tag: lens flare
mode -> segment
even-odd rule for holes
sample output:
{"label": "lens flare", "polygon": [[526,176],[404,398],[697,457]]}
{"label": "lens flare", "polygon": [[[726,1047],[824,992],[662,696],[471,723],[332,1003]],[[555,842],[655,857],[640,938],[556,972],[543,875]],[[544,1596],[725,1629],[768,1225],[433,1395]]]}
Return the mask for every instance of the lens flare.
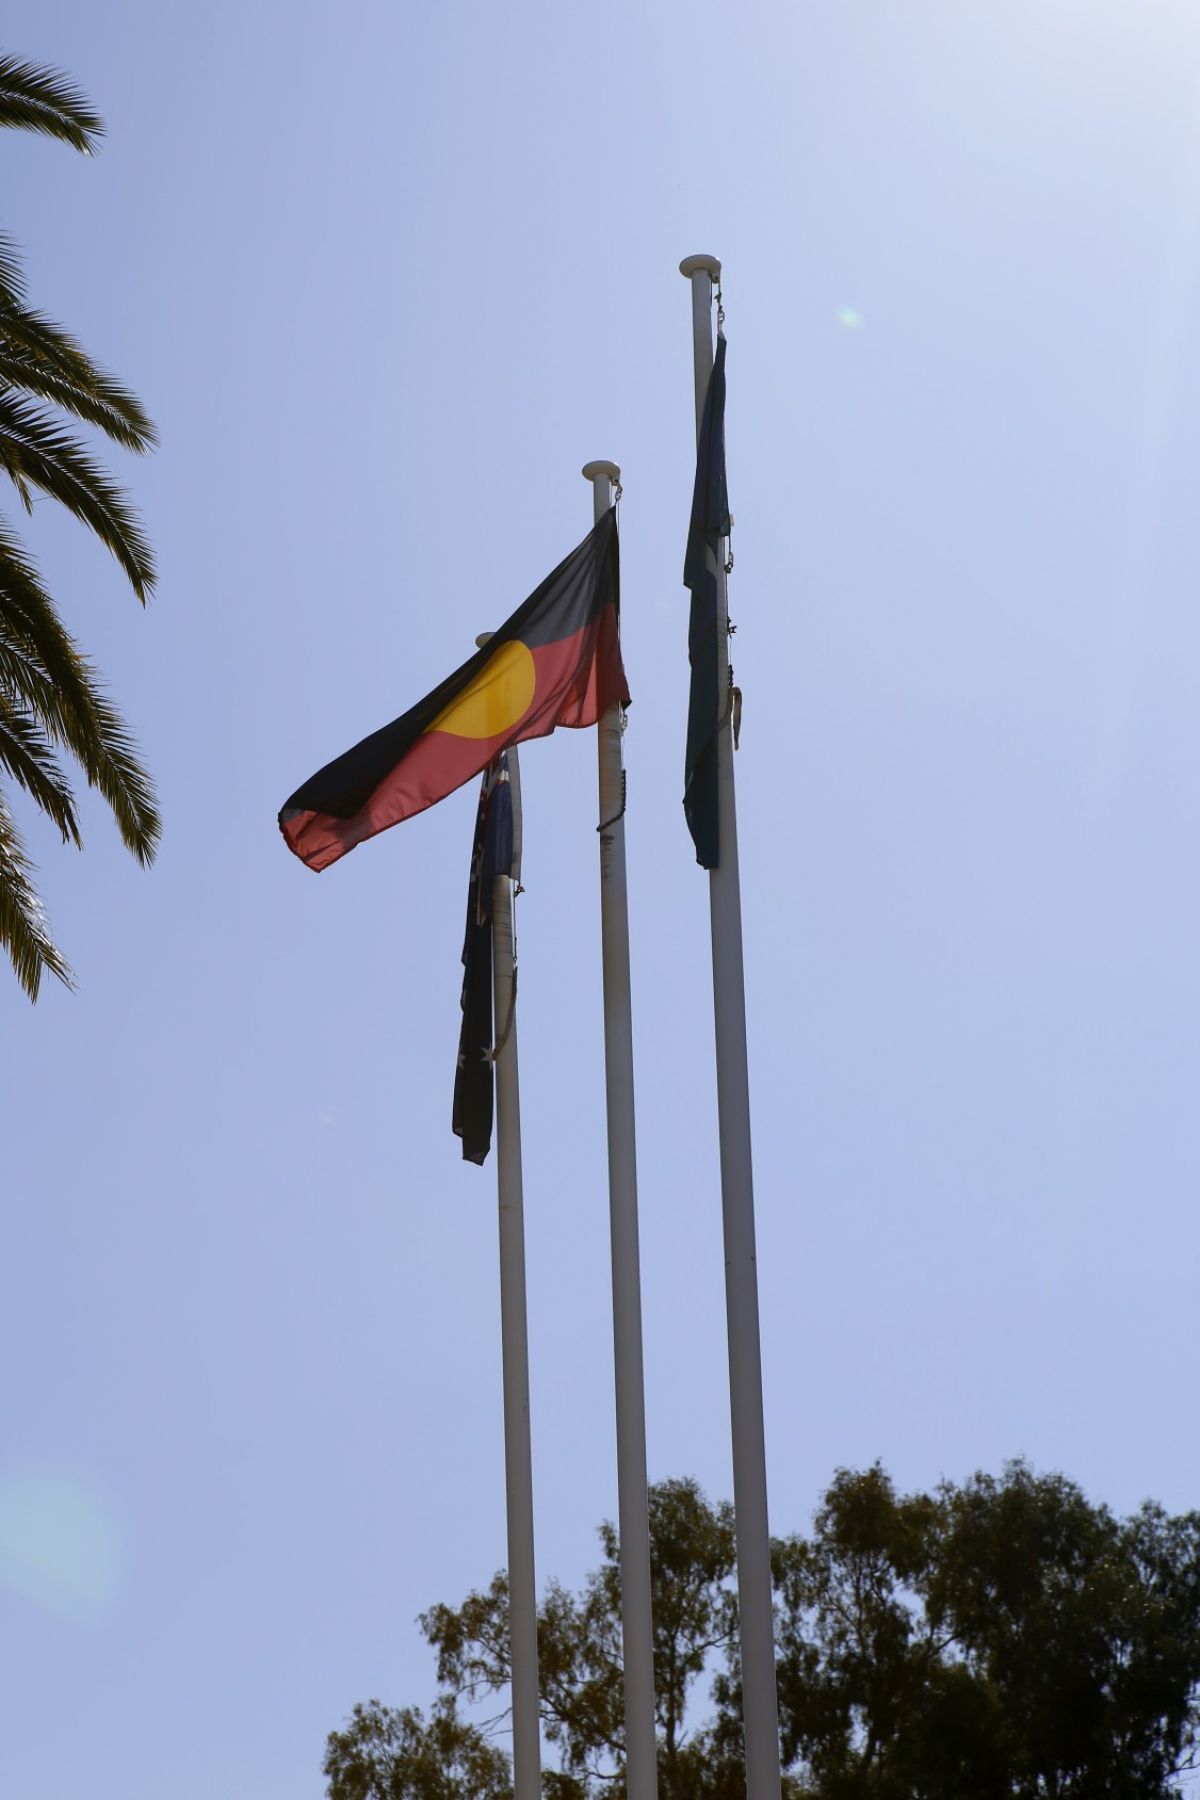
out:
{"label": "lens flare", "polygon": [[856,330],[862,328],[863,322],[861,314],[855,309],[851,307],[842,307],[838,313],[839,323],[846,329]]}
{"label": "lens flare", "polygon": [[0,1584],[53,1613],[79,1623],[94,1622],[109,1608],[118,1591],[120,1558],[117,1526],[102,1503],[78,1484],[66,1478],[32,1476],[0,1479]]}

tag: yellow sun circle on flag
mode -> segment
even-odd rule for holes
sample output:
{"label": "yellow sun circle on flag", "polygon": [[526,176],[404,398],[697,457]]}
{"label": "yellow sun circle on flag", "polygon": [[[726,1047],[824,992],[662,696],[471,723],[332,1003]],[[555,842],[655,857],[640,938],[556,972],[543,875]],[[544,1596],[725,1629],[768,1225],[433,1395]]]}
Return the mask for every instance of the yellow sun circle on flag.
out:
{"label": "yellow sun circle on flag", "polygon": [[530,649],[521,641],[509,641],[501,646],[468,685],[427,728],[467,739],[487,739],[501,734],[517,723],[529,708],[536,687],[536,669]]}

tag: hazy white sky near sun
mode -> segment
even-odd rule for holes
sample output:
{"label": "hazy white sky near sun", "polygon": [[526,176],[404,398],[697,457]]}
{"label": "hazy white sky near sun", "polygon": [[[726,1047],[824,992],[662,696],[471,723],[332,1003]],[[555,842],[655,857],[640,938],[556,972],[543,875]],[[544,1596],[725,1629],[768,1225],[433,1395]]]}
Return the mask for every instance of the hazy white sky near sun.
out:
{"label": "hazy white sky near sun", "polygon": [[[7,1239],[0,1280],[0,1656],[8,1726],[0,1738],[0,1795],[58,1800],[319,1800],[323,1738],[359,1698],[426,1702],[433,1672],[413,1617],[504,1562],[494,1172],[463,1166],[448,1128],[473,786],[314,879],[280,844],[274,813],[302,777],[427,692],[587,531],[586,458],[621,462],[630,865],[650,1468],[730,1492],[706,891],[681,819],[687,601],[680,579],[693,461],[690,317],[679,257],[710,248],[725,259],[737,672],[746,703],[738,765],[772,1525],[801,1529],[835,1468],[881,1459],[905,1487],[1027,1456],[1115,1506],[1197,1503],[1193,1276],[1199,1243],[1200,628],[1200,17],[1185,2],[857,0],[818,4],[441,4],[8,0],[3,47],[72,72],[110,124],[97,160],[13,133],[0,138],[0,223],[25,247],[32,295],[140,392],[163,429],[155,459],[122,466],[160,550],[161,590],[146,618],[86,535],[42,506],[22,530],[138,731],[161,788],[167,835],[157,868],[140,873],[90,800],[82,860],[29,820],[47,906],[81,984],[31,1007],[0,980]],[[539,1573],[576,1581],[596,1557],[594,1523],[615,1513],[593,734],[560,734],[524,752],[521,1038]]]}

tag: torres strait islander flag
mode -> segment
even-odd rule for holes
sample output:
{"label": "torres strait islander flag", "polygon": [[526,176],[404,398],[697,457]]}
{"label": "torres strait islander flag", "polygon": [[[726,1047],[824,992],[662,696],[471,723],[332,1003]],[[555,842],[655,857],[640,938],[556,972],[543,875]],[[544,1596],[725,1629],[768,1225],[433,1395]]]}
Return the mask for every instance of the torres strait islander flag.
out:
{"label": "torres strait islander flag", "polygon": [[508,746],[552,732],[557,726],[589,727],[615,702],[630,703],[619,647],[619,554],[614,508],[475,654],[416,706],[324,767],[295,791],[278,814],[281,831],[291,850],[314,871],[321,871],[364,840],[428,808],[480,773]]}

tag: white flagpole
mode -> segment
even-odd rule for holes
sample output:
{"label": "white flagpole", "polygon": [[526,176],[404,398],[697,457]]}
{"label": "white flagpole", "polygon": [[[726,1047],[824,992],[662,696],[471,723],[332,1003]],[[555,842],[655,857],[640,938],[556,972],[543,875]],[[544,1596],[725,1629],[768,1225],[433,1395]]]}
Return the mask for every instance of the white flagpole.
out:
{"label": "white flagpole", "polygon": [[[514,944],[511,876],[494,876],[491,897],[494,1035],[500,1047],[495,1062],[497,1175],[499,1207],[499,1250],[513,1738],[514,1800],[541,1800],[536,1598],[521,1136],[514,979]],[[508,751],[515,843],[521,834],[515,748]]]}
{"label": "white flagpole", "polygon": [[[657,1800],[655,1709],[636,1156],[629,934],[626,874],[621,709],[614,703],[598,721],[598,752],[602,949],[612,1278],[627,1800]],[[620,470],[612,461],[591,461],[581,471],[593,486],[594,520],[598,523],[611,508]]]}
{"label": "white flagpole", "polygon": [[[710,904],[729,1367],[744,1727],[748,1800],[779,1800],[781,1790],[753,1190],[741,910],[731,718],[727,710],[718,736],[719,867],[710,871]],[[679,265],[692,290],[696,415],[698,431],[713,362],[712,296],[722,266],[716,257],[696,254]],[[718,697],[729,692],[727,583],[723,555],[718,557]]]}

